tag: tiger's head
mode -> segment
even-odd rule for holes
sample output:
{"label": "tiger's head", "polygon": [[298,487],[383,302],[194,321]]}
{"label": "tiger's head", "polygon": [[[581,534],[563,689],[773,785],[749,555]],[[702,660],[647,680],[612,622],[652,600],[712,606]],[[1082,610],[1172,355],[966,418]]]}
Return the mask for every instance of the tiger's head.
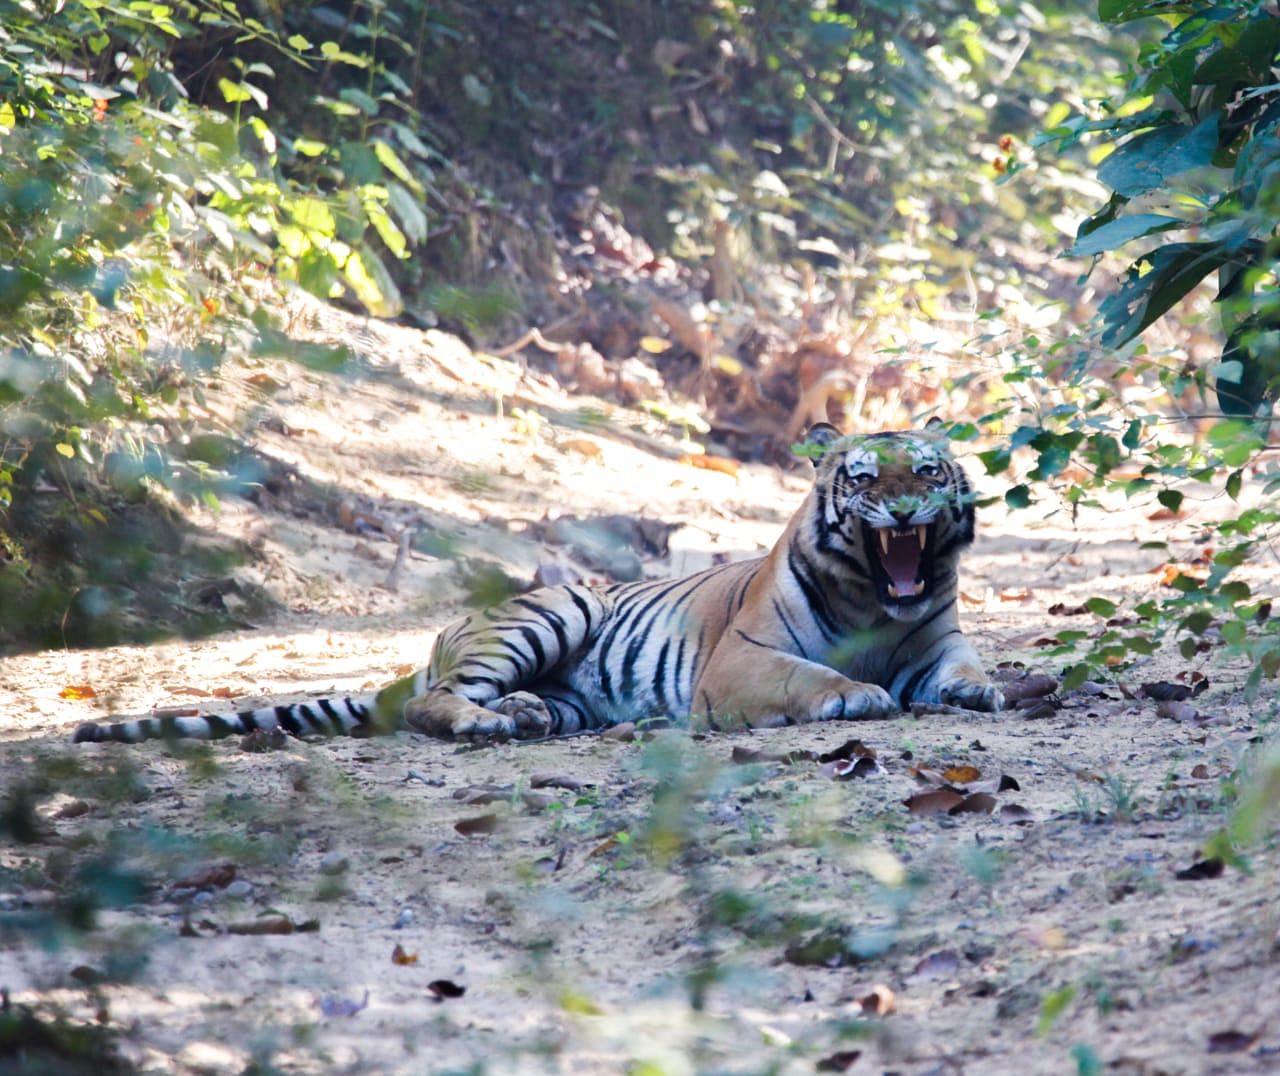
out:
{"label": "tiger's head", "polygon": [[952,456],[935,419],[924,430],[843,436],[831,424],[819,423],[808,432],[804,445],[816,468],[814,536],[819,553],[835,558],[845,569],[871,586],[880,605],[896,620],[916,620],[927,614],[939,592],[955,586],[958,553],[974,540],[975,524],[972,489],[962,469]]}

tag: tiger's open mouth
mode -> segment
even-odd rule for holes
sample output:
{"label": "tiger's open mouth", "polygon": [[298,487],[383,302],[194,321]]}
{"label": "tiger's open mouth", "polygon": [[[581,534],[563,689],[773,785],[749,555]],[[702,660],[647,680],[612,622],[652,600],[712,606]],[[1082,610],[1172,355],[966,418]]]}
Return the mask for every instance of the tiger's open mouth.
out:
{"label": "tiger's open mouth", "polygon": [[933,584],[933,565],[936,525],[931,523],[897,528],[892,527],[876,528],[863,524],[875,588],[882,605],[912,605],[928,600]]}

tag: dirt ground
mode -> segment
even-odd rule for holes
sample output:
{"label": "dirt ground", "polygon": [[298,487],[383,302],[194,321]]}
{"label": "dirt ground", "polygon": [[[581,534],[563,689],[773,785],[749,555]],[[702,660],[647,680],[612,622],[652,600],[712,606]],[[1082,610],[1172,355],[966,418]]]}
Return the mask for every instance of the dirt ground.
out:
{"label": "dirt ground", "polygon": [[[680,573],[765,550],[803,494],[806,473],[751,465],[735,476],[689,466],[651,420],[567,396],[507,363],[482,363],[443,335],[393,330],[380,351],[343,378],[276,364],[231,364],[208,404],[231,427],[248,414],[256,446],[334,492],[324,506],[230,500],[200,524],[250,541],[261,555],[242,580],[270,591],[284,610],[265,624],[200,642],[16,655],[2,661],[0,769],[9,788],[31,785],[39,828],[26,843],[0,846],[0,913],[9,927],[34,922],[79,882],[99,881],[121,897],[87,934],[54,929],[0,930],[0,981],[12,1002],[119,1030],[121,1055],[153,1073],[700,1072],[1092,1073],[1262,1073],[1280,1068],[1280,912],[1275,843],[1248,850],[1252,870],[1181,879],[1228,817],[1225,798],[1241,759],[1275,726],[1271,695],[1247,707],[1239,694],[1247,669],[1198,658],[1212,685],[1180,720],[1106,685],[1065,697],[1061,706],[985,715],[956,711],[749,733],[660,730],[629,740],[593,736],[474,749],[407,734],[247,751],[234,739],[207,746],[69,745],[76,724],[112,713],[369,689],[424,661],[436,630],[457,616],[475,557],[498,563],[519,579],[570,559],[528,530],[546,515],[620,513],[677,523],[669,557],[644,559],[647,574]],[[1157,531],[1189,540],[1188,523],[1152,523],[1141,510],[1066,516],[990,508],[962,579],[964,624],[990,667],[1019,660],[1038,672],[1060,672],[1033,644],[1065,627],[1097,627],[1093,615],[1050,616],[1051,605],[1156,591],[1162,554],[1138,546]],[[925,787],[911,769],[965,766],[1009,778],[991,813],[912,813],[903,801]],[[879,754],[873,773],[842,781],[801,752],[825,753],[855,736]],[[1163,653],[1122,674],[1128,686],[1190,672],[1191,664]],[[397,527],[410,522],[439,539],[441,556],[415,550],[395,572]],[[68,686],[91,687],[93,698],[65,699]]]}

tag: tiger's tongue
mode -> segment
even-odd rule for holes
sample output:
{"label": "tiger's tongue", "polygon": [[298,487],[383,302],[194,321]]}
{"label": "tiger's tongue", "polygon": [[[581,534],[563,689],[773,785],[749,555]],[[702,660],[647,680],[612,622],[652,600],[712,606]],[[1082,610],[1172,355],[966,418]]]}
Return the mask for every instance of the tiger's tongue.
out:
{"label": "tiger's tongue", "polygon": [[909,595],[913,593],[918,575],[920,562],[920,550],[919,541],[913,529],[906,536],[900,537],[889,532],[887,551],[881,547],[880,557],[882,566],[900,594]]}

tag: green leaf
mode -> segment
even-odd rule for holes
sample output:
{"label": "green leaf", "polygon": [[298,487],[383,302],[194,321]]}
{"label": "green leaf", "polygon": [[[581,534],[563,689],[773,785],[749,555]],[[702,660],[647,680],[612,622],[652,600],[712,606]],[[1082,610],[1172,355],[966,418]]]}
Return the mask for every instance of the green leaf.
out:
{"label": "green leaf", "polygon": [[1185,496],[1177,490],[1166,489],[1160,491],[1157,495],[1157,500],[1170,511],[1175,513],[1179,512]]}
{"label": "green leaf", "polygon": [[1027,508],[1032,502],[1028,485],[1021,484],[1013,487],[1006,491],[1004,498],[1007,506],[1014,509]]}
{"label": "green leaf", "polygon": [[1225,483],[1225,490],[1228,496],[1233,500],[1238,500],[1242,485],[1243,470],[1237,469],[1228,476]]}
{"label": "green leaf", "polygon": [[1129,198],[1144,194],[1166,184],[1169,179],[1185,172],[1211,164],[1218,147],[1218,115],[1215,111],[1195,126],[1181,125],[1162,126],[1135,135],[1115,149],[1098,168],[1097,179],[1119,194]]}
{"label": "green leaf", "polygon": [[1139,447],[1142,427],[1141,421],[1135,419],[1130,422],[1122,439],[1122,443],[1125,448],[1131,451],[1135,450]]}
{"label": "green leaf", "polygon": [[1084,607],[1094,614],[1104,618],[1109,618],[1115,615],[1117,608],[1116,604],[1112,601],[1101,597],[1092,597],[1084,603]]}
{"label": "green leaf", "polygon": [[1107,347],[1118,347],[1132,339],[1185,296],[1209,274],[1237,256],[1232,248],[1222,243],[1199,242],[1170,244],[1153,252],[1130,267],[1120,288],[1098,306],[1105,328],[1100,341]]}
{"label": "green leaf", "polygon": [[1065,252],[1066,256],[1079,257],[1090,256],[1114,249],[1130,241],[1144,236],[1185,226],[1187,222],[1177,218],[1163,215],[1143,213],[1122,217],[1100,226],[1088,233]]}
{"label": "green leaf", "polygon": [[1061,680],[1061,692],[1069,692],[1077,688],[1088,679],[1090,668],[1088,664],[1079,663],[1068,668],[1063,674]]}

